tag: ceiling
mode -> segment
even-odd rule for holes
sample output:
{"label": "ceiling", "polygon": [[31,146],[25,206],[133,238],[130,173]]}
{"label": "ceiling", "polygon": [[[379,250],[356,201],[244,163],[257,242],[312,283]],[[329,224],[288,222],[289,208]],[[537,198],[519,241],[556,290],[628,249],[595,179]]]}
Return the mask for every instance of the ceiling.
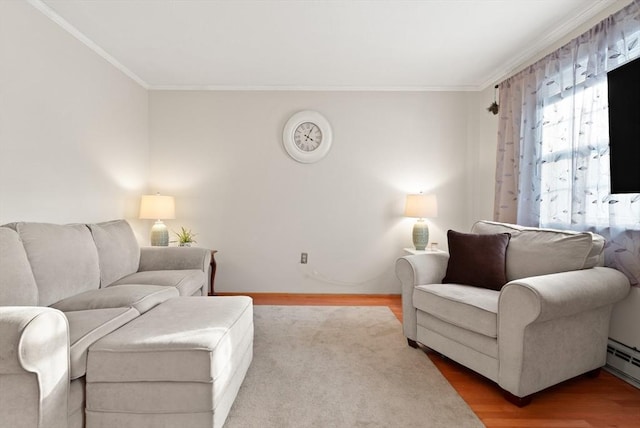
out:
{"label": "ceiling", "polygon": [[284,0],[28,0],[36,7],[145,87],[153,89],[270,89],[341,90],[481,90],[505,77],[524,61],[560,39],[612,4],[613,0],[428,0],[421,1],[365,0],[318,1]]}

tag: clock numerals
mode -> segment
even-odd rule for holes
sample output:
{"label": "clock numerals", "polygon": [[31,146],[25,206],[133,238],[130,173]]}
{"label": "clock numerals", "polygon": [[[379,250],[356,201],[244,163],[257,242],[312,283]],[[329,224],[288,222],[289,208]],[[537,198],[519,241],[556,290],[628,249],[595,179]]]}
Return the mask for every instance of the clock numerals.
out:
{"label": "clock numerals", "polygon": [[297,127],[294,132],[294,142],[299,149],[306,152],[311,152],[317,149],[322,142],[322,133],[319,127],[313,123],[309,122],[304,122]]}

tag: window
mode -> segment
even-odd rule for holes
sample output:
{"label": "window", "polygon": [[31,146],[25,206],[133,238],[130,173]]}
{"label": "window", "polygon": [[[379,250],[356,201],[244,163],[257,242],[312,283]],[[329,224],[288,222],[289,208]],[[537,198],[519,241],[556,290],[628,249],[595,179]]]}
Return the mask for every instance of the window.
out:
{"label": "window", "polygon": [[580,218],[583,224],[593,226],[608,223],[609,213],[609,200],[598,195],[609,194],[609,158],[607,92],[606,79],[600,79],[590,85],[583,83],[574,88],[569,88],[548,99],[543,108],[541,148],[541,181],[540,220],[542,224],[566,226],[577,223]]}

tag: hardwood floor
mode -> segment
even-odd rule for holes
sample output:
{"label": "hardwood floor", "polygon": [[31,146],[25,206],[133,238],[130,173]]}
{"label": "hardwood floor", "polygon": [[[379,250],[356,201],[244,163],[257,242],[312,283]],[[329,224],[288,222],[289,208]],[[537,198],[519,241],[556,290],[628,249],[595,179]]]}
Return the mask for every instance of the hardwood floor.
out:
{"label": "hardwood floor", "polygon": [[[601,427],[636,428],[640,427],[640,390],[635,388],[603,370],[599,377],[595,379],[584,376],[567,381],[535,395],[531,404],[523,408],[519,408],[505,401],[500,390],[495,384],[470,370],[429,350],[423,349],[426,354],[476,414],[488,428],[497,427],[546,427],[581,428]],[[398,318],[402,320],[402,309],[400,295],[334,295],[246,293],[252,296],[256,305],[295,305],[388,306]]]}

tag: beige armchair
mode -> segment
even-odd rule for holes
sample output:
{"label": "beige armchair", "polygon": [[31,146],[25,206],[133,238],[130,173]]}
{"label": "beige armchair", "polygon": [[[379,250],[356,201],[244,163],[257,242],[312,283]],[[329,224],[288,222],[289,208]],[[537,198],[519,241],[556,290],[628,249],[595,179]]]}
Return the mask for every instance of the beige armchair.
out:
{"label": "beige armchair", "polygon": [[[443,283],[443,278],[450,276],[450,253],[438,252],[406,256],[396,262],[396,273],[402,284],[403,330],[410,346],[417,347],[419,343],[432,349],[496,382],[503,390],[507,399],[520,406],[528,404],[533,394],[555,384],[584,373],[596,374],[605,363],[610,314],[613,304],[626,296],[630,287],[626,276],[613,269],[602,267],[604,239],[596,234],[521,227],[508,224],[483,221],[473,225],[472,233],[482,235],[510,233],[506,249],[504,272],[506,285],[496,289],[485,288],[479,284]],[[457,266],[465,266],[465,260],[460,261],[457,248],[455,253]]]}

